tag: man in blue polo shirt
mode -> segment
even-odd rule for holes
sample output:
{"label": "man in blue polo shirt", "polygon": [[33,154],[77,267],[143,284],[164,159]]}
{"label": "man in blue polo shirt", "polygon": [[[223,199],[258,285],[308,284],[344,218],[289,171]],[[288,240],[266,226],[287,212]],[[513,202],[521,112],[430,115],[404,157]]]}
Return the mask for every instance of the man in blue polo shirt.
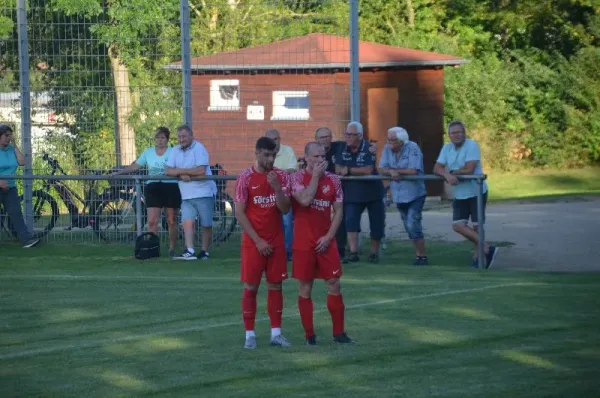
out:
{"label": "man in blue polo shirt", "polygon": [[[179,145],[174,147],[166,164],[165,175],[179,177],[179,187],[182,199],[181,213],[186,249],[181,255],[173,259],[188,260],[195,260],[199,258],[204,261],[209,258],[208,249],[212,240],[212,225],[214,210],[215,197],[217,190],[215,180],[207,180],[191,181],[192,177],[212,175],[209,162],[209,156],[205,147],[194,139],[191,127],[184,125],[177,128]],[[195,221],[198,216],[202,227],[202,249],[198,257],[194,251]]]}
{"label": "man in blue polo shirt", "polygon": [[[358,250],[358,233],[360,229],[361,216],[365,208],[368,212],[370,225],[371,253],[368,258],[370,262],[378,262],[380,243],[384,232],[385,210],[383,201],[384,187],[381,180],[366,181],[346,180],[343,182],[344,200],[344,215],[350,253],[343,262],[354,262],[359,261]],[[369,151],[369,143],[363,139],[363,125],[358,122],[350,122],[345,130],[346,144],[340,147],[335,157],[336,173],[341,176],[360,176],[377,175],[376,162],[376,156]]]}
{"label": "man in blue polo shirt", "polygon": [[[478,223],[485,223],[485,207],[487,200],[487,185],[484,180],[483,185],[484,220],[478,220],[477,207],[477,181],[473,180],[459,181],[455,176],[460,175],[483,175],[479,145],[474,141],[466,138],[466,129],[463,123],[459,121],[452,121],[448,127],[448,133],[451,142],[444,145],[434,167],[434,173],[443,177],[448,184],[452,185],[454,197],[453,204],[453,230],[472,242],[475,246],[474,254],[471,265],[476,268],[478,264],[477,250],[478,242]],[[486,269],[493,265],[498,249],[484,242],[485,263]],[[469,227],[469,218],[472,223],[473,227]]]}

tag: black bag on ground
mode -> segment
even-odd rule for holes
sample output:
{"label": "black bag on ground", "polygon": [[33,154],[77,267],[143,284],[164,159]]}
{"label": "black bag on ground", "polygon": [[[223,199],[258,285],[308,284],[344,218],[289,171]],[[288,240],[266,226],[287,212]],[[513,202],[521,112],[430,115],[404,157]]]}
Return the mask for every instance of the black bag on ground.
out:
{"label": "black bag on ground", "polygon": [[146,232],[136,238],[135,247],[135,258],[142,260],[148,259],[156,257],[160,257],[160,241],[159,237],[155,234],[151,232]]}

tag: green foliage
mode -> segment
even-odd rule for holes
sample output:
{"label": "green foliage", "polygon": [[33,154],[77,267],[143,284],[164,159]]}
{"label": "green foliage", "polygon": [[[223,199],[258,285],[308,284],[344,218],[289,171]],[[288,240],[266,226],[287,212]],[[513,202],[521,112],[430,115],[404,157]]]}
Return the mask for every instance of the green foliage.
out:
{"label": "green foliage", "polygon": [[[370,0],[360,2],[360,35],[363,40],[462,56],[471,62],[457,69],[446,69],[446,87],[445,120],[462,119],[469,127],[469,134],[481,142],[487,164],[500,169],[548,166],[578,166],[600,162],[600,0]],[[133,103],[128,122],[135,130],[138,150],[152,144],[152,131],[159,125],[175,126],[182,120],[180,75],[164,69],[165,65],[180,60],[179,0],[116,0],[109,2],[98,0],[29,0],[28,7],[31,54],[31,85],[34,90],[51,90],[53,107],[67,119],[78,166],[94,167],[115,161],[106,154],[113,154],[115,122],[115,99],[109,54],[117,57],[127,68]],[[349,4],[347,0],[190,0],[192,55],[199,56],[257,45],[314,32],[347,35],[349,23]],[[15,3],[11,0],[0,1],[0,91],[18,90],[18,60]]]}

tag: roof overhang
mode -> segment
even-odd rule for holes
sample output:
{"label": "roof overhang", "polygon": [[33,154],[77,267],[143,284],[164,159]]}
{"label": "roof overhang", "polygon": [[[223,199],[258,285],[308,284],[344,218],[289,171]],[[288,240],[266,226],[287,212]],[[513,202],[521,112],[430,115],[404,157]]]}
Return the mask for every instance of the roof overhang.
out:
{"label": "roof overhang", "polygon": [[[191,65],[191,71],[195,72],[258,71],[289,70],[329,70],[350,69],[350,63],[328,63],[326,64],[290,64],[268,65],[213,65],[209,64],[203,65]],[[372,69],[409,68],[421,67],[424,68],[454,66],[459,66],[470,61],[463,59],[452,59],[450,60],[427,60],[405,61],[379,63],[359,63],[359,69]],[[182,71],[182,64],[167,64],[164,69]]]}

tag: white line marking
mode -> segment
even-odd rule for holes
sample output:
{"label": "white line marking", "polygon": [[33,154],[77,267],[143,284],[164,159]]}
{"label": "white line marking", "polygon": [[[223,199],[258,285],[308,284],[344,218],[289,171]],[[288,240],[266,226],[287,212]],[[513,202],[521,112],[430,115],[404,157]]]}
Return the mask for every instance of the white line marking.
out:
{"label": "white line marking", "polygon": [[239,277],[224,277],[220,276],[210,277],[180,277],[158,276],[114,276],[92,275],[71,275],[67,274],[63,275],[45,275],[0,275],[0,280],[6,279],[9,280],[58,280],[56,281],[67,280],[96,281],[169,281],[178,282],[201,281],[217,281],[221,280],[226,281],[240,281]]}
{"label": "white line marking", "polygon": [[[240,320],[227,322],[203,325],[196,326],[128,336],[117,338],[91,341],[78,344],[71,344],[30,350],[20,351],[0,355],[0,360],[12,359],[36,356],[46,354],[63,351],[74,350],[78,350],[97,347],[108,344],[116,344],[139,340],[147,338],[168,335],[174,335],[201,331],[223,327],[236,326],[241,325],[241,318]],[[346,306],[346,309],[355,309],[394,303],[410,301],[435,297],[440,297],[465,293],[481,292],[488,290],[508,287],[530,285],[535,285],[535,283],[512,283],[508,284],[502,284],[473,288],[438,292],[378,301],[355,304]],[[256,319],[257,322],[268,321],[268,317]],[[294,314],[288,314],[284,315],[285,319],[297,315],[294,311]],[[325,308],[320,310],[315,310],[314,313],[322,313],[327,311]]]}

